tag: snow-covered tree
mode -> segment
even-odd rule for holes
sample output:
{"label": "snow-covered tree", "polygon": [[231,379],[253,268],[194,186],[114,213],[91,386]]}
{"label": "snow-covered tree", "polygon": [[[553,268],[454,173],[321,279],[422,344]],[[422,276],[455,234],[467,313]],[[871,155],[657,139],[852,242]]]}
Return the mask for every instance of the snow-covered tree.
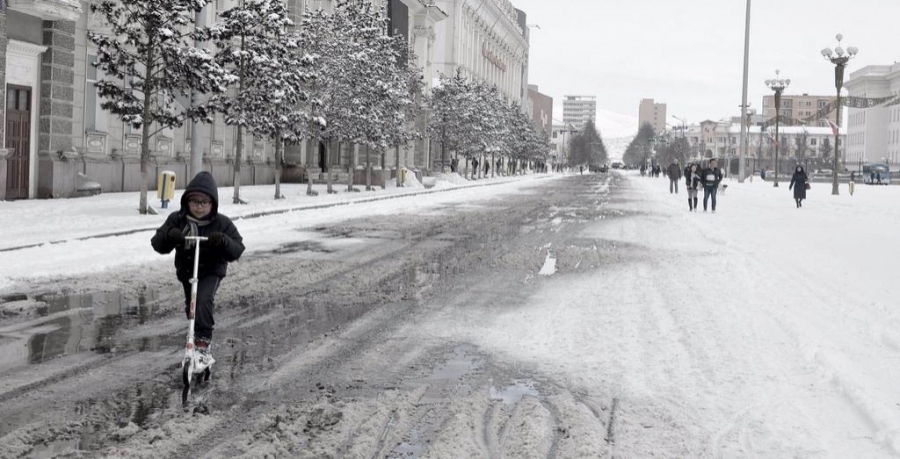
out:
{"label": "snow-covered tree", "polygon": [[117,115],[126,123],[141,131],[141,171],[142,179],[139,208],[141,214],[147,214],[147,189],[150,154],[150,137],[163,130],[180,126],[188,119],[212,121],[211,112],[207,104],[185,107],[175,100],[179,95],[187,99],[193,90],[208,94],[222,93],[236,78],[215,62],[210,51],[192,46],[197,34],[193,27],[195,14],[206,4],[206,0],[151,0],[135,2],[122,2],[115,0],[101,0],[91,5],[91,11],[101,16],[111,30],[110,36],[88,30],[88,39],[98,47],[98,58],[94,65],[110,78],[97,81],[98,94],[104,99],[100,106]]}
{"label": "snow-covered tree", "polygon": [[[255,136],[271,138],[275,145],[275,199],[282,199],[280,181],[283,162],[283,146],[285,142],[296,143],[306,137],[304,127],[310,116],[306,110],[309,97],[304,87],[315,78],[314,58],[301,50],[299,36],[289,30],[293,25],[285,5],[277,0],[244,0],[237,6],[222,13],[222,21],[209,28],[209,35],[215,39],[220,50],[217,57],[221,64],[236,68],[239,78],[238,86],[232,96],[221,95],[215,98],[216,105],[225,115],[226,122],[239,128],[235,165],[235,184],[239,186],[239,167],[243,127],[249,128]],[[239,200],[236,188],[235,199]]]}
{"label": "snow-covered tree", "polygon": [[442,161],[447,162],[449,150],[459,151],[463,144],[470,111],[475,109],[468,82],[459,71],[452,78],[442,74],[438,85],[432,90],[432,111],[431,122],[428,127],[431,138],[440,139],[442,152]]}
{"label": "snow-covered tree", "polygon": [[[325,163],[328,193],[335,193],[332,186],[330,142],[336,139],[335,131],[340,125],[339,120],[332,116],[334,112],[334,94],[344,89],[348,82],[343,78],[341,69],[346,68],[347,48],[343,46],[342,32],[345,27],[337,22],[338,18],[321,9],[305,11],[301,17],[301,23],[298,31],[301,49],[315,59],[319,77],[309,82],[306,89],[309,95],[308,109],[310,114],[304,127],[308,138],[312,140],[312,148],[308,149],[307,164],[312,164],[314,154],[321,142],[326,146]],[[312,175],[308,173],[307,188],[307,195],[316,195],[312,188]]]}
{"label": "snow-covered tree", "polygon": [[[269,96],[261,91],[278,85],[277,81],[271,81],[271,77],[283,79],[283,84],[294,84],[299,81],[297,75],[284,77],[264,74],[273,69],[272,59],[279,59],[277,54],[279,47],[271,44],[272,37],[286,36],[291,22],[288,18],[285,6],[279,0],[242,0],[238,5],[220,13],[218,22],[203,31],[206,38],[214,42],[218,51],[215,58],[218,64],[231,70],[237,76],[237,84],[229,93],[217,95],[211,102],[223,113],[225,123],[237,127],[236,150],[234,160],[234,191],[233,202],[237,204],[243,202],[240,198],[241,168],[243,157],[243,137],[245,128],[252,125],[251,120],[260,116],[267,117],[274,114],[268,110],[263,113],[250,111],[252,107],[258,108],[265,105],[259,103],[258,98]],[[288,54],[296,54],[296,49],[291,49]],[[276,181],[280,182],[280,174],[276,174]]]}

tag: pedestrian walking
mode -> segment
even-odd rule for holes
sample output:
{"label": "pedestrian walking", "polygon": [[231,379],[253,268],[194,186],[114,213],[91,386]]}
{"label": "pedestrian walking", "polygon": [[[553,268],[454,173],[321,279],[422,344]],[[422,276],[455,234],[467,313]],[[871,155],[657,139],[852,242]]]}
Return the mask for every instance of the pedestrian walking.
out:
{"label": "pedestrian walking", "polygon": [[686,188],[688,193],[689,211],[697,211],[699,186],[700,186],[701,180],[699,168],[697,164],[690,164],[685,175],[686,183]]}
{"label": "pedestrian walking", "polygon": [[678,194],[678,184],[682,176],[682,172],[678,161],[676,158],[668,167],[667,173],[670,180],[670,194]]}
{"label": "pedestrian walking", "polygon": [[646,172],[646,167],[645,165],[641,165],[640,168],[640,172],[641,176],[645,176]]}
{"label": "pedestrian walking", "polygon": [[802,208],[802,200],[806,199],[806,191],[810,188],[808,177],[802,166],[798,165],[793,175],[789,186],[789,190],[793,189],[793,194],[797,208]]}
{"label": "pedestrian walking", "polygon": [[472,178],[473,180],[477,179],[478,167],[479,161],[475,158],[474,157],[471,161],[472,165]]}
{"label": "pedestrian walking", "polygon": [[703,202],[704,206],[704,212],[706,212],[708,207],[708,203],[711,197],[711,209],[714,214],[716,211],[716,206],[717,202],[716,197],[718,190],[718,188],[723,176],[721,171],[717,166],[717,160],[714,158],[709,160],[707,167],[703,169],[700,175],[704,191],[704,198]]}
{"label": "pedestrian walking", "polygon": [[241,237],[232,221],[224,215],[218,213],[218,199],[217,186],[213,177],[209,172],[203,171],[196,175],[187,186],[181,199],[181,211],[171,213],[152,238],[151,245],[159,254],[167,254],[175,251],[174,261],[177,279],[182,283],[185,299],[185,312],[190,320],[191,282],[194,268],[195,240],[189,240],[185,237],[207,237],[208,241],[200,242],[194,333],[196,349],[199,353],[201,363],[207,366],[215,362],[211,354],[212,335],[214,327],[214,298],[221,281],[226,275],[228,262],[238,261],[245,248]]}

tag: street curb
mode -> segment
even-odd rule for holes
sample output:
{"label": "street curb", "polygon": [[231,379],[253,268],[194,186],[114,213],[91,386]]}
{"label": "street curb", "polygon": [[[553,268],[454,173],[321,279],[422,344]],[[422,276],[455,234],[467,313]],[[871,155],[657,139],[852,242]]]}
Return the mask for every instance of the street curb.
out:
{"label": "street curb", "polygon": [[[231,218],[233,221],[251,219],[300,211],[306,211],[374,202],[416,196],[490,186],[497,186],[517,182],[521,180],[510,180],[505,182],[466,185],[448,188],[425,190],[416,192],[402,193],[386,196],[379,196],[367,198],[361,198],[347,201],[323,204],[317,204],[294,207],[286,209],[278,209],[254,213]],[[58,240],[5,248],[0,248],[0,253],[21,250],[48,245],[52,245],[70,242],[122,236],[157,230],[158,224],[151,227],[145,227],[68,239]],[[557,176],[555,175],[545,175],[541,177],[534,177],[533,180],[540,180]]]}

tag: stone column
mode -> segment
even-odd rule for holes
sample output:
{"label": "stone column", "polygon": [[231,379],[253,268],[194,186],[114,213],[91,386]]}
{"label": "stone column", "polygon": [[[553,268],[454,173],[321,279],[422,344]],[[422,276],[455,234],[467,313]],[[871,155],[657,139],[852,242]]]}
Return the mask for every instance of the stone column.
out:
{"label": "stone column", "polygon": [[43,44],[48,47],[42,58],[39,116],[39,133],[38,198],[68,197],[74,193],[76,184],[76,169],[72,152],[73,140],[72,126],[73,122],[75,25],[75,21],[43,21]]}
{"label": "stone column", "polygon": [[0,9],[0,200],[5,199],[7,183],[7,163],[6,159],[7,153],[5,146],[5,108],[6,66],[7,30],[6,25],[7,17],[5,9]]}

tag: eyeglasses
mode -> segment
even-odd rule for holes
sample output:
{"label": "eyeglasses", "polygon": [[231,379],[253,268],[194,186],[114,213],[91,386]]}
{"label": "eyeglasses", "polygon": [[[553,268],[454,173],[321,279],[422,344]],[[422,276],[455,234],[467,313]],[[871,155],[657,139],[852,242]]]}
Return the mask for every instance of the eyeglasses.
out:
{"label": "eyeglasses", "polygon": [[212,202],[208,200],[196,200],[192,199],[187,202],[191,205],[199,207],[204,206],[202,207],[209,206],[210,206]]}

